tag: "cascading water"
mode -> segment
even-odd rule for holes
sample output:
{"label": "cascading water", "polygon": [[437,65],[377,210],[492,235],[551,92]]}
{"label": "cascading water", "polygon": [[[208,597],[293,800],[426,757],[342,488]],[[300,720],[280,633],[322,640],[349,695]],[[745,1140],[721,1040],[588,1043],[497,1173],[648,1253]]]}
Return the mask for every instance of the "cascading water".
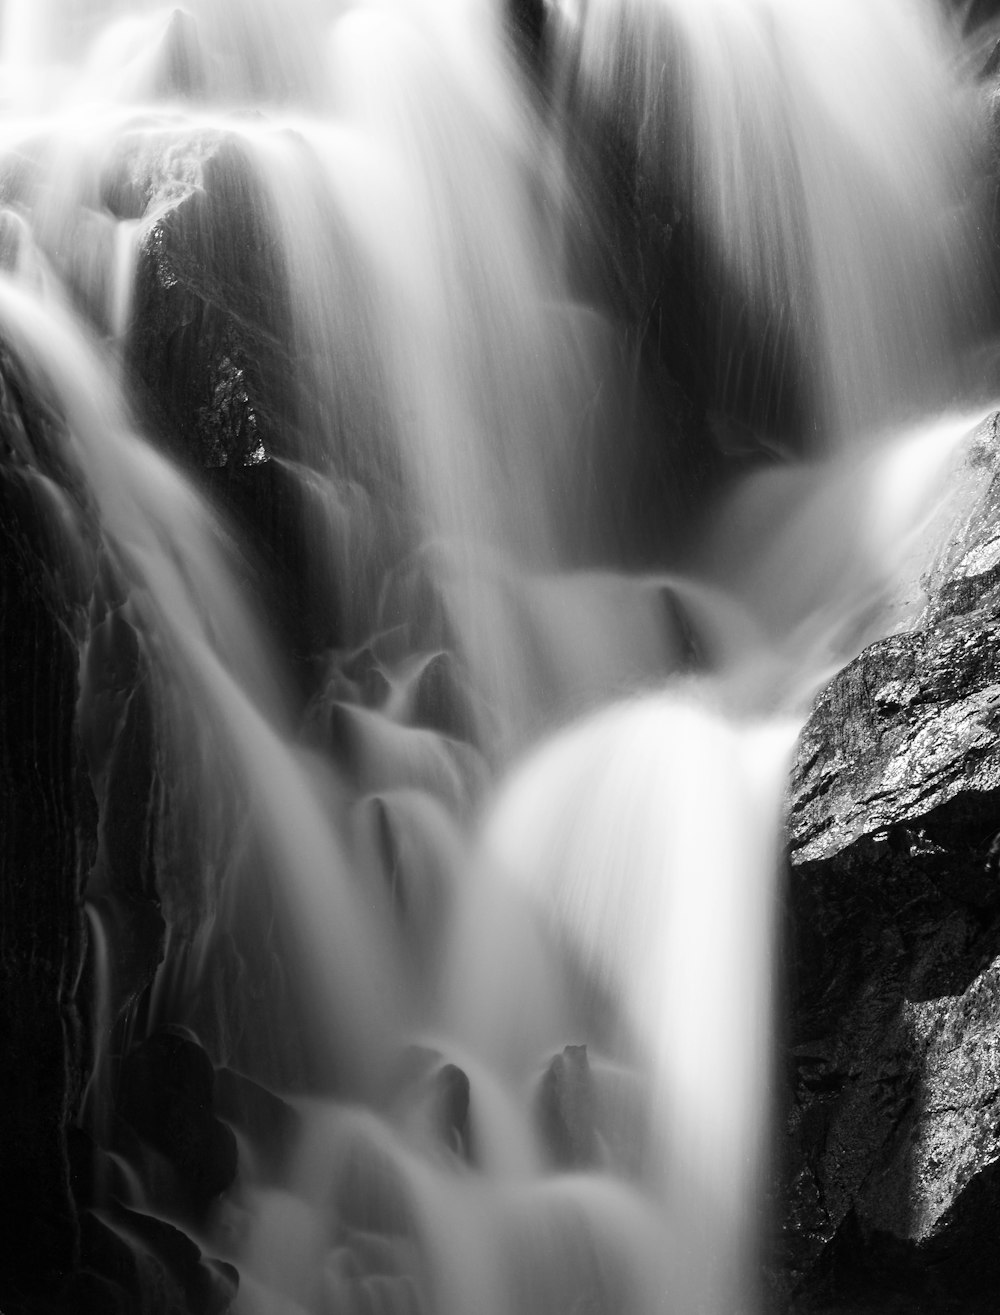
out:
{"label": "cascading water", "polygon": [[[520,79],[492,3],[203,0],[183,13],[140,3],[9,2],[4,10],[0,334],[40,403],[60,419],[69,495],[34,471],[86,573],[104,562],[82,655],[81,726],[101,798],[101,628],[112,613],[137,634],[154,693],[160,810],[155,859],[168,949],[142,1017],[196,1031],[215,1063],[286,1095],[298,1131],[280,1166],[241,1129],[239,1181],[199,1224],[202,1245],[238,1266],[243,1313],[365,1311],[501,1315],[581,1311],[723,1315],[754,1309],[766,1150],[774,908],[785,770],[809,696],[865,640],[909,540],[921,527],[963,419],[891,430],[931,389],[950,403],[956,307],[969,292],[957,133],[969,136],[943,21],[914,0],[592,0],[548,9],[549,102]],[[632,135],[637,174],[692,216],[749,319],[784,326],[825,445],[825,456],[760,466],[699,515],[689,541],[643,572],[603,500],[638,442],[637,353],[611,311],[576,300],[600,205],[571,161],[575,124],[597,119]],[[203,494],[137,432],[136,413],[169,430],[137,378],[151,289],[183,301],[217,351],[205,387],[218,415],[244,417],[215,466],[270,467],[296,509],[313,648],[290,656],[245,596],[257,568]],[[195,273],[259,335],[266,414],[246,404],[250,366],[192,299]],[[115,958],[112,880],[102,851],[89,885],[92,954]],[[84,1113],[104,1137],[113,1085],[108,1037],[98,1036]],[[114,974],[105,967],[92,1028],[110,1027]],[[163,254],[179,237],[191,240],[196,273]],[[178,330],[165,375],[190,365]],[[730,401],[727,361],[714,402]]]}
{"label": "cascading water", "polygon": [[788,323],[796,350],[810,354],[810,384],[819,425],[840,444],[895,415],[902,400],[915,409],[929,376],[940,388],[940,374],[953,364],[941,348],[967,247],[958,206],[965,163],[959,142],[969,140],[942,47],[940,16],[931,5],[904,6],[880,0],[866,6],[773,0],[762,7],[720,0],[655,4],[589,0],[579,38],[579,66],[585,95],[620,96],[637,124],[638,154],[654,185],[672,189],[701,215],[708,243],[731,270],[749,305],[748,317]]}

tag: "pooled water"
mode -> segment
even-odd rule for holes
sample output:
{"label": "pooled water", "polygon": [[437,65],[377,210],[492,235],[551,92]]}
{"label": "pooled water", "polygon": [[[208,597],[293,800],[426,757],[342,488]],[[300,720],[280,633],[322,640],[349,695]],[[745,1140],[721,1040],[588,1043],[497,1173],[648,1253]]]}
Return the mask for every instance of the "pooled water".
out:
{"label": "pooled water", "polygon": [[[968,114],[942,22],[914,0],[604,0],[549,6],[551,101],[543,107],[514,64],[498,5],[481,1],[191,3],[190,12],[134,3],[11,2],[4,11],[0,333],[37,399],[64,424],[65,489],[23,452],[38,498],[76,551],[80,576],[113,575],[106,602],[138,636],[152,685],[163,807],[155,859],[169,931],[147,1018],[196,1030],[213,1059],[285,1094],[299,1134],[277,1172],[266,1147],[243,1139],[240,1182],[220,1202],[199,1241],[240,1268],[243,1315],[339,1311],[727,1315],[755,1310],[766,1171],[776,883],[785,774],[800,720],[817,685],[883,624],[880,609],[968,419],[894,423],[952,380],[956,304],[969,293],[961,141]],[[636,571],[609,509],[638,441],[639,353],[610,305],[584,305],[570,252],[602,206],[570,163],[574,133],[595,107],[635,129],[637,170],[692,217],[754,319],[784,325],[830,452],[760,464],[697,514],[682,552]],[[161,290],[188,296],[198,276],[259,326],[273,416],[249,410],[243,451],[211,458],[271,474],[292,497],[314,648],[305,655],[254,614],[252,547],[138,430],[142,271],[153,265]],[[84,1113],[104,1136],[115,931],[90,910],[97,985],[95,1071]],[[85,684],[80,717],[95,742],[109,732]],[[180,232],[199,268],[177,271],[163,250]],[[212,389],[248,386],[229,355]],[[111,900],[99,857],[88,895]],[[249,252],[266,287],[243,285]]]}

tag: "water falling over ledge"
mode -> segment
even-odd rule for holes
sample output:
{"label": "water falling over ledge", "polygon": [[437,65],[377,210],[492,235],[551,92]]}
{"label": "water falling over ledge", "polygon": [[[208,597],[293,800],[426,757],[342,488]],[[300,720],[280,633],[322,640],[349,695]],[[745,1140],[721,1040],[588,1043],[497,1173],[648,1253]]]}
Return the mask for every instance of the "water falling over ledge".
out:
{"label": "water falling over ledge", "polygon": [[[973,299],[962,159],[946,145],[967,129],[968,98],[952,73],[950,37],[929,7],[898,4],[596,3],[550,7],[548,60],[558,98],[528,88],[495,5],[420,3],[190,6],[50,4],[7,8],[0,61],[9,74],[0,144],[0,333],[6,389],[4,472],[58,539],[75,579],[51,586],[71,609],[81,671],[78,727],[99,822],[87,880],[89,1078],[77,1117],[96,1165],[82,1266],[97,1274],[110,1234],[177,1282],[156,1220],[172,1221],[231,1269],[212,1270],[214,1300],[247,1315],[339,1311],[732,1315],[759,1311],[782,798],[796,732],[817,686],[879,630],[898,565],[932,509],[950,453],[975,420],[957,408],[956,305]],[[689,373],[673,348],[653,363],[652,322],[669,317],[674,232],[713,269],[708,300],[728,327]],[[651,207],[635,248],[596,179]],[[807,400],[808,433],[767,433],[780,399],[793,388]],[[679,525],[659,525],[660,484],[674,477],[691,495]],[[183,1070],[209,1109],[185,1128]],[[641,492],[644,526],[621,489]],[[604,142],[573,139],[597,122]]]}

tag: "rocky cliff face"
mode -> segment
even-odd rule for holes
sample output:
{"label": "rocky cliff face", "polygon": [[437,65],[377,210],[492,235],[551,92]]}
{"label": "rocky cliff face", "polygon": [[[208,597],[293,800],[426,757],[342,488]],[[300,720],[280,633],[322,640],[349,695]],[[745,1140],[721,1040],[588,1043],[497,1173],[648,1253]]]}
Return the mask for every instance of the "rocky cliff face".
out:
{"label": "rocky cliff face", "polygon": [[60,473],[49,447],[53,419],[24,404],[23,383],[5,352],[0,349],[0,610],[5,640],[0,648],[0,1054],[0,1216],[4,1257],[0,1272],[0,1299],[6,1305],[24,1286],[55,1289],[78,1262],[80,1241],[67,1153],[68,1125],[82,1090],[85,1046],[76,989],[84,959],[82,889],[96,849],[96,812],[75,721],[78,692],[78,638],[86,624],[87,568],[70,550],[65,518],[68,504],[55,478]]}
{"label": "rocky cliff face", "polygon": [[[149,668],[124,585],[68,439],[75,417],[62,416],[6,346],[0,343],[0,867],[0,1227],[0,1304],[5,1312],[215,1312],[231,1304],[233,1275],[202,1263],[199,1250],[179,1230],[118,1206],[121,1184],[109,1149],[133,1148],[136,1124],[148,1136],[133,1093],[144,1089],[146,1118],[175,1096],[160,1139],[206,1133],[194,1149],[197,1204],[231,1181],[235,1149],[212,1142],[211,1063],[200,1048],[169,1036],[139,1054],[113,1083],[107,1073],[125,1049],[134,1012],[163,955],[162,874],[155,868],[155,829],[162,807]],[[218,229],[255,208],[238,190],[244,174],[216,138],[175,153],[159,170],[154,156],[116,159],[105,180],[107,206],[119,216],[156,208],[161,217],[138,256],[138,286],[128,360],[153,432],[172,433],[182,459],[206,482],[229,479],[219,496],[258,526],[265,553],[280,560],[290,538],[288,498],[280,499],[263,450],[274,376],[253,307],[195,277],[194,268],[215,269],[205,253]],[[228,272],[231,284],[267,291],[259,248],[244,232],[234,249],[255,266]],[[3,200],[16,202],[16,178],[0,179]],[[101,962],[103,937],[114,937],[115,963]],[[238,362],[251,355],[257,364],[244,375]],[[109,1048],[99,1078],[97,1047]],[[117,1111],[107,1093],[120,1086]]]}
{"label": "rocky cliff face", "polygon": [[994,1240],[1000,1223],[1000,875],[1000,447],[995,416],[964,447],[949,506],[932,531],[940,546],[923,578],[925,600],[910,627],[871,645],[840,673],[818,699],[800,742],[790,790],[788,887],[790,1003],[782,1144],[787,1188],[781,1256],[787,1295],[794,1310],[994,1311],[1000,1267]]}

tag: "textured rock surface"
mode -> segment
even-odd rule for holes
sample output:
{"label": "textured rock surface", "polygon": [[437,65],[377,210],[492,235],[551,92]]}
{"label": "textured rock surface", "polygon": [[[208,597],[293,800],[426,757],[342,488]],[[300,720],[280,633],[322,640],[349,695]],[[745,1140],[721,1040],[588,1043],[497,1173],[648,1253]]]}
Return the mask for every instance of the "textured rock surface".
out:
{"label": "textured rock surface", "polygon": [[932,526],[941,546],[924,577],[926,595],[913,629],[876,642],[841,672],[819,698],[801,739],[792,781],[789,812],[792,1009],[789,1024],[785,1150],[788,1199],[784,1221],[784,1257],[795,1309],[993,1311],[999,1268],[990,1238],[1000,1215],[1000,903],[995,841],[1000,825],[1000,609],[998,605],[998,443],[993,421],[967,445],[950,504],[951,532]]}
{"label": "textured rock surface", "polygon": [[[293,134],[265,150],[250,123],[247,132],[212,130],[125,135],[103,171],[101,201],[114,218],[137,225],[134,282],[123,339],[127,375],[148,432],[182,465],[239,532],[254,579],[253,594],[298,655],[306,656],[341,642],[343,584],[334,565],[343,549],[330,526],[353,506],[382,548],[396,542],[407,516],[390,490],[385,391],[369,341],[373,326],[362,322],[371,294],[332,197],[324,189],[320,161],[312,165],[314,191],[288,193],[289,177],[302,172]],[[320,268],[332,288],[304,290],[297,259],[315,276]],[[282,231],[299,222],[297,258]],[[350,306],[350,333],[339,338],[343,305]],[[370,490],[377,477],[378,506]],[[331,558],[317,566],[319,552]],[[317,551],[316,535],[327,538]]]}
{"label": "textured rock surface", "polygon": [[39,455],[50,437],[45,417],[25,407],[16,369],[0,350],[0,618],[5,638],[0,650],[0,1055],[0,1112],[0,1231],[4,1261],[0,1269],[0,1306],[16,1312],[26,1291],[54,1286],[75,1262],[80,1247],[76,1212],[71,1198],[65,1129],[80,1088],[83,1047],[80,1018],[74,994],[83,956],[80,892],[95,849],[95,817],[73,715],[78,692],[77,632],[81,616],[86,571],[79,569],[50,505],[62,497]]}
{"label": "textured rock surface", "polygon": [[[93,1163],[100,1152],[77,1124],[90,1114],[83,1097],[99,1050],[106,1054],[114,1025],[148,984],[162,953],[163,928],[149,832],[156,784],[151,717],[144,658],[93,516],[84,482],[69,456],[66,422],[50,410],[40,389],[29,386],[16,360],[0,345],[0,670],[0,1110],[4,1119],[0,1142],[0,1304],[7,1315],[86,1310],[132,1311],[140,1300],[140,1288],[121,1284],[117,1257],[129,1253],[126,1269],[144,1265],[140,1252],[157,1249],[147,1238],[98,1246],[90,1210],[110,1203]],[[190,1276],[164,1279],[159,1306],[155,1295],[141,1298],[149,1312],[223,1309],[232,1291],[232,1277],[205,1271],[203,1305],[186,1304]],[[228,1181],[236,1159],[232,1133],[213,1120],[215,1159],[197,1155],[196,1186],[203,1197],[218,1188],[201,1182],[206,1162]],[[101,960],[104,939],[115,948],[113,974]],[[167,1230],[163,1274],[170,1270],[173,1230]],[[102,979],[104,997],[94,1016],[88,1008]],[[107,1062],[94,1080],[103,1085],[114,1079]],[[93,904],[94,922],[84,916],[84,899]]]}
{"label": "textured rock surface", "polygon": [[127,357],[134,377],[146,387],[148,404],[165,438],[182,459],[208,467],[251,466],[266,461],[289,373],[288,361],[278,343],[287,338],[287,306],[281,287],[280,258],[268,230],[269,208],[249,158],[236,138],[206,131],[175,140],[128,138],[105,171],[102,188],[104,204],[117,218],[143,220],[127,340]]}
{"label": "textured rock surface", "polygon": [[179,1230],[164,1221],[116,1205],[101,1211],[85,1211],[81,1219],[85,1266],[74,1278],[63,1310],[86,1311],[88,1315],[129,1315],[138,1310],[154,1315],[221,1315],[229,1309],[239,1284],[235,1269],[223,1263],[203,1259],[198,1247]]}

